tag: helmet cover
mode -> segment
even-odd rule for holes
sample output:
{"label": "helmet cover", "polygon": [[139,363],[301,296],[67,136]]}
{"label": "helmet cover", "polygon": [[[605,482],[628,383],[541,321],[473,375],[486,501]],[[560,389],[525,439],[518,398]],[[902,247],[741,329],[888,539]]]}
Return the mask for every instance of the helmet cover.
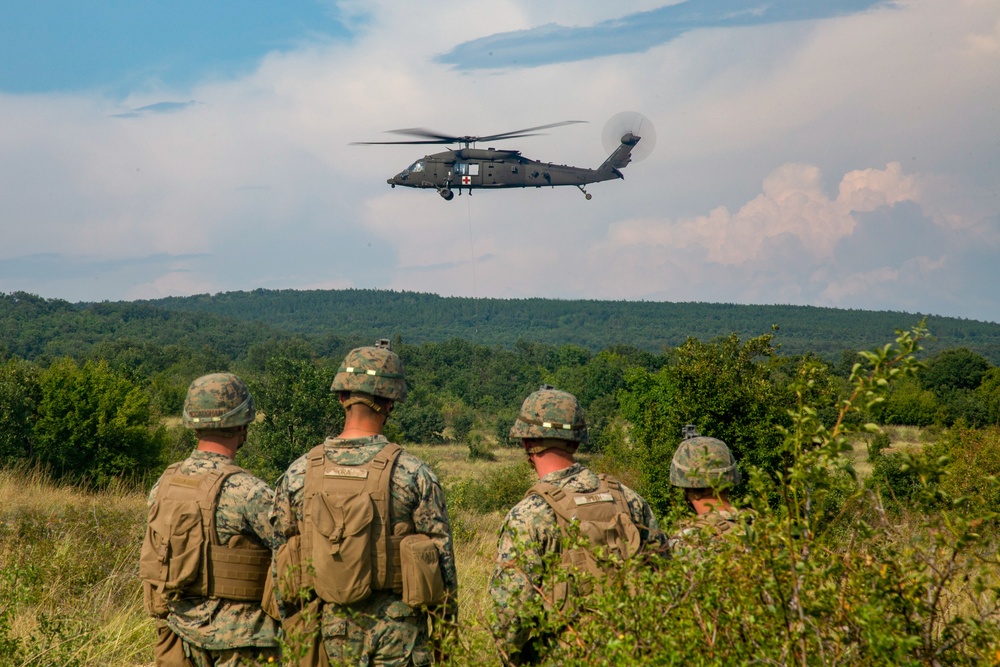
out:
{"label": "helmet cover", "polygon": [[[546,439],[545,448],[555,447],[571,452],[575,451],[578,444],[588,442],[588,432],[582,409],[579,402],[574,395],[544,384],[542,388],[528,396],[523,403],[519,414],[510,431],[510,437],[514,439]],[[537,446],[533,450],[542,451]]]}
{"label": "helmet cover", "polygon": [[724,442],[715,438],[704,436],[695,436],[683,440],[673,455],[670,467],[670,483],[681,488],[709,488],[727,482],[734,485],[739,484],[741,476],[732,453]]}
{"label": "helmet cover", "polygon": [[199,377],[191,383],[187,393],[183,409],[182,422],[185,427],[193,429],[220,429],[241,426],[253,422],[255,418],[255,407],[253,398],[246,384],[236,375],[229,373],[216,373]]}
{"label": "helmet cover", "polygon": [[331,386],[331,392],[350,391],[384,398],[397,402],[403,402],[407,394],[407,389],[402,361],[397,354],[384,347],[371,346],[356,348],[349,352],[340,366]]}

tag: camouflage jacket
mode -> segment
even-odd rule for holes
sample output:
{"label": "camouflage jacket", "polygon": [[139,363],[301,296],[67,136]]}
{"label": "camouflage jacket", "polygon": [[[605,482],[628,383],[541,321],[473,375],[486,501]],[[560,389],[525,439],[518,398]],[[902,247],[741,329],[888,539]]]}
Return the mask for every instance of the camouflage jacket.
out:
{"label": "camouflage jacket", "polygon": [[[450,526],[443,492],[437,477],[421,460],[403,451],[399,456],[393,468],[391,480],[390,524],[412,523],[414,531],[429,536],[437,546],[444,586],[454,601],[457,590],[457,578]],[[270,517],[276,539],[280,545],[299,533],[299,526],[303,519],[303,502],[307,456],[302,456],[291,465],[277,483],[274,505]],[[348,466],[365,464],[376,456],[389,441],[383,436],[378,435],[355,439],[327,438],[324,444],[327,458],[331,463]],[[279,608],[283,617],[291,615],[296,609],[281,598],[276,589]],[[277,576],[276,570],[272,567],[272,576]],[[399,600],[399,605],[410,609]]]}
{"label": "camouflage jacket", "polygon": [[698,541],[706,539],[713,541],[741,536],[745,533],[743,525],[744,521],[752,522],[753,512],[749,510],[722,509],[687,518],[681,521],[676,532],[669,538],[668,545],[671,550],[677,550],[689,547]]}
{"label": "camouflage jacket", "polygon": [[[277,647],[278,623],[264,613],[258,603],[214,598],[185,598],[180,600],[169,602],[169,612],[166,621],[171,630],[188,642],[205,650],[220,650],[247,646],[262,647]],[[272,550],[277,547],[268,517],[271,508],[273,492],[267,484],[249,473],[232,474],[224,483],[220,491],[216,512],[216,528],[220,542],[225,545],[234,536],[241,534]],[[213,471],[233,463],[225,455],[195,450],[182,464],[179,472],[186,474]],[[149,493],[148,504],[153,505],[159,485],[159,480]]]}
{"label": "camouflage jacket", "polygon": [[[533,494],[524,498],[508,512],[499,533],[497,558],[489,589],[497,614],[497,624],[493,631],[508,653],[516,653],[528,642],[532,628],[517,612],[523,601],[537,597],[542,584],[544,555],[561,551],[561,532],[558,526],[556,514],[541,496]],[[648,503],[631,489],[622,485],[622,493],[630,508],[632,520],[639,528],[643,548],[664,549],[667,538],[661,531]],[[548,474],[540,480],[556,486],[584,493],[595,491],[599,484],[599,477],[578,462],[568,468]]]}

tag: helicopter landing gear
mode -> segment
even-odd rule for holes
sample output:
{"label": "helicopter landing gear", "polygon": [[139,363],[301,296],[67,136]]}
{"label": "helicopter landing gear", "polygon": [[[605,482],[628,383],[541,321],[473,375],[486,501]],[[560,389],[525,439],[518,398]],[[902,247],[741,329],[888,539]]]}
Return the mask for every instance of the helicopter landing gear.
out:
{"label": "helicopter landing gear", "polygon": [[439,195],[446,201],[451,201],[454,197],[454,192],[448,187],[443,187],[438,190]]}
{"label": "helicopter landing gear", "polygon": [[585,195],[585,199],[588,200],[588,201],[592,199],[592,195],[589,193],[587,193],[583,185],[577,185],[578,189]]}

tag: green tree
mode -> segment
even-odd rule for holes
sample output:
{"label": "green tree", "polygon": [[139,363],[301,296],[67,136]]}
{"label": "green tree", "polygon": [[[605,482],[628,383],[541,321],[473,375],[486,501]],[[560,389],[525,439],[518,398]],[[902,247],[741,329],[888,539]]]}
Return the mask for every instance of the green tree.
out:
{"label": "green tree", "polygon": [[631,423],[630,451],[623,453],[642,471],[642,493],[661,514],[671,506],[673,496],[669,482],[669,463],[680,440],[683,424],[695,424],[701,434],[722,439],[729,445],[743,470],[755,466],[768,472],[779,466],[781,437],[775,427],[788,423],[787,409],[791,400],[772,379],[765,360],[773,354],[772,334],[765,334],[742,343],[736,333],[726,338],[708,344],[692,339],[671,353],[669,364],[656,372],[634,368],[626,374],[626,388],[620,396],[622,416]]}
{"label": "green tree", "polygon": [[966,348],[962,347],[943,351],[926,361],[926,368],[918,375],[922,387],[931,391],[940,396],[944,393],[955,390],[972,390],[976,389],[991,366],[986,358]]}
{"label": "green tree", "polygon": [[251,427],[248,441],[238,456],[238,462],[265,480],[275,480],[295,460],[316,445],[321,444],[327,435],[339,432],[343,425],[343,411],[336,397],[331,394],[330,387],[337,369],[311,359],[303,358],[302,349],[289,351],[298,357],[273,356],[264,361],[265,373],[249,375],[246,379],[259,411],[258,422]]}
{"label": "green tree", "polygon": [[932,391],[923,388],[917,379],[910,377],[901,379],[893,385],[884,402],[879,408],[877,413],[883,423],[888,424],[922,426],[928,426],[942,419],[940,404]]}
{"label": "green tree", "polygon": [[82,366],[67,358],[54,363],[40,375],[40,398],[34,432],[36,461],[49,467],[56,476],[101,486],[106,485],[116,478],[137,476],[149,471],[158,461],[166,437],[164,429],[153,423],[148,393],[126,377],[111,370],[106,361],[86,362]]}
{"label": "green tree", "polygon": [[992,368],[984,375],[981,383],[975,391],[979,399],[985,407],[986,411],[986,422],[995,425],[1000,426],[1000,368]]}
{"label": "green tree", "polygon": [[21,461],[29,460],[34,456],[33,443],[33,427],[41,394],[39,382],[39,369],[29,362],[13,359],[0,366],[0,464],[7,465]]}

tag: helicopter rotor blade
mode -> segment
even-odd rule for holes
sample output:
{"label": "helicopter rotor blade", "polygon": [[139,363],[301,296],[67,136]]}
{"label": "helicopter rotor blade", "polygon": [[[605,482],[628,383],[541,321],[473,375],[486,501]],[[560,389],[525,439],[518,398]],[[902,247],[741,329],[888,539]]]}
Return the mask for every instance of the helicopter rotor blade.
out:
{"label": "helicopter rotor blade", "polygon": [[423,128],[406,128],[387,131],[389,133],[420,137],[424,140],[368,142],[352,142],[352,145],[401,145],[424,144],[449,144],[456,143],[468,145],[478,142],[532,136],[537,136],[536,130],[547,129],[567,125],[586,122],[588,121],[571,120],[490,135],[482,136],[466,135],[462,136],[448,135]]}
{"label": "helicopter rotor blade", "polygon": [[531,134],[526,134],[534,131],[587,122],[579,120],[570,120],[560,122],[522,129],[501,133],[479,137],[474,140],[479,141],[487,141],[500,139],[513,138],[524,136],[535,136]]}
{"label": "helicopter rotor blade", "polygon": [[431,144],[443,144],[454,143],[453,141],[443,140],[427,140],[425,141],[417,140],[411,141],[393,141],[371,142],[350,142],[350,145],[408,145]]}
{"label": "helicopter rotor blade", "polygon": [[423,128],[405,128],[387,131],[387,133],[414,136],[437,140],[443,142],[449,142],[462,139],[452,135],[448,135]]}

